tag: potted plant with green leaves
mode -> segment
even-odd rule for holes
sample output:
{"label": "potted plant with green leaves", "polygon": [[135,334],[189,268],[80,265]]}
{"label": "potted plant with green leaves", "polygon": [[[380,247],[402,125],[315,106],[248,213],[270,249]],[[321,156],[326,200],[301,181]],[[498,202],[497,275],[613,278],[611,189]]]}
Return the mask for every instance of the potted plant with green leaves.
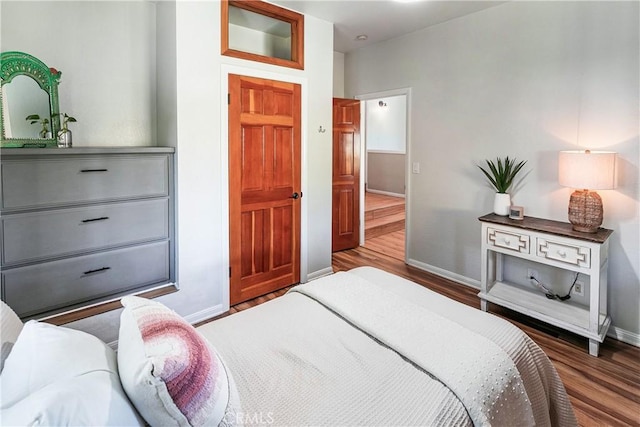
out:
{"label": "potted plant with green leaves", "polygon": [[72,134],[68,127],[68,123],[73,122],[78,122],[75,118],[65,113],[60,113],[61,119],[61,128],[57,135],[58,147],[65,148],[70,148],[72,145]]}
{"label": "potted plant with green leaves", "polygon": [[498,157],[495,162],[492,160],[486,160],[487,165],[487,169],[479,165],[477,166],[484,174],[496,191],[496,195],[494,201],[494,214],[505,216],[509,214],[509,209],[511,205],[511,199],[508,190],[512,185],[516,176],[527,162],[525,161],[517,162],[516,158],[509,158],[508,156],[503,159]]}
{"label": "potted plant with green leaves", "polygon": [[49,128],[49,124],[50,120],[46,117],[42,118],[37,114],[32,114],[28,116],[27,115],[26,120],[32,124],[39,123],[42,127],[38,134],[40,138],[47,138],[50,134]]}

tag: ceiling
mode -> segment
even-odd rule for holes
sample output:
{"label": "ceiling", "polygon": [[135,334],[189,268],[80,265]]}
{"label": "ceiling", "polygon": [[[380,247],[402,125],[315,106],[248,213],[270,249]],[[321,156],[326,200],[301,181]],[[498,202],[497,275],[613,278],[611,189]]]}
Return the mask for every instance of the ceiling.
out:
{"label": "ceiling", "polygon": [[[382,41],[394,38],[424,28],[504,3],[506,1],[462,0],[435,0],[407,2],[382,0],[268,0],[272,3],[334,23],[334,50],[344,53]],[[368,39],[360,42],[355,38],[361,34],[366,34]]]}
{"label": "ceiling", "polygon": [[[395,1],[383,0],[268,0],[270,2],[295,11],[313,16],[320,19],[334,23],[334,51],[346,53],[356,49],[406,34],[462,16],[504,3],[506,1],[462,0]],[[355,39],[360,34],[364,34],[368,36],[367,40],[360,41]]]}

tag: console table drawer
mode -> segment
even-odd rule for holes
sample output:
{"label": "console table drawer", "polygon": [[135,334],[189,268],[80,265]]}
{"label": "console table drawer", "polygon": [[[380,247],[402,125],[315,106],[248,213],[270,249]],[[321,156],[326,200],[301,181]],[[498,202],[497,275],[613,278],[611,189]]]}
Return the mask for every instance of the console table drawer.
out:
{"label": "console table drawer", "polygon": [[2,162],[2,209],[21,209],[124,199],[140,197],[167,196],[169,191],[169,157],[165,155],[131,156],[84,156],[76,158],[54,158],[7,160]]}
{"label": "console table drawer", "polygon": [[3,232],[3,266],[29,261],[42,260],[53,257],[94,250],[169,238],[169,212],[168,199],[153,199],[149,200],[90,206],[86,207],[54,210],[4,216],[2,220]]}
{"label": "console table drawer", "polygon": [[590,248],[564,243],[542,238],[537,238],[537,256],[586,268],[590,268]]}
{"label": "console table drawer", "polygon": [[513,250],[522,253],[529,254],[530,240],[530,236],[526,234],[491,228],[487,228],[487,243],[491,246]]}
{"label": "console table drawer", "polygon": [[40,264],[2,271],[2,298],[20,317],[24,317],[114,294],[154,283],[169,281],[169,242],[160,242],[151,244]]}

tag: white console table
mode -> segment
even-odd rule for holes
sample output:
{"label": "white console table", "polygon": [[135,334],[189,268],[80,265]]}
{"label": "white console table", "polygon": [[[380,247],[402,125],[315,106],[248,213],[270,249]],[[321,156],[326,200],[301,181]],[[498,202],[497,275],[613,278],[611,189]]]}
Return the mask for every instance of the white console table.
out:
{"label": "white console table", "polygon": [[[527,217],[522,220],[515,220],[493,214],[489,214],[478,218],[482,223],[482,241],[481,290],[480,294],[482,311],[487,311],[489,302],[505,307],[588,338],[589,342],[589,354],[598,357],[599,344],[603,342],[611,323],[611,319],[607,312],[607,291],[608,239],[613,230],[601,228],[595,233],[574,232],[570,223]],[[575,304],[570,301],[562,301],[547,298],[544,293],[526,288],[503,280],[503,263],[506,255],[583,274],[590,277],[590,294],[588,306]]]}

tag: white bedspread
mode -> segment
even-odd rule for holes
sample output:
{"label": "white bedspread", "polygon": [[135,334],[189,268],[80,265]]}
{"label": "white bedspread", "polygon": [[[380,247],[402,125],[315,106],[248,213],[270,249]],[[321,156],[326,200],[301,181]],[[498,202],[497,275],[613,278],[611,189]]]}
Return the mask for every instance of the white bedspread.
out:
{"label": "white bedspread", "polygon": [[307,295],[347,320],[359,329],[374,337],[448,386],[463,403],[475,425],[499,424],[504,426],[513,421],[521,425],[534,425],[534,418],[520,375],[512,360],[504,350],[486,338],[387,290],[361,277],[347,273],[336,273],[329,282],[313,282],[296,287],[292,291]]}
{"label": "white bedspread", "polygon": [[233,374],[239,390],[243,411],[240,421],[248,424],[307,425],[495,425],[575,425],[576,421],[564,389],[553,367],[542,351],[528,337],[506,321],[463,305],[388,273],[365,267],[325,278],[300,286],[285,296],[198,328],[219,350]]}

